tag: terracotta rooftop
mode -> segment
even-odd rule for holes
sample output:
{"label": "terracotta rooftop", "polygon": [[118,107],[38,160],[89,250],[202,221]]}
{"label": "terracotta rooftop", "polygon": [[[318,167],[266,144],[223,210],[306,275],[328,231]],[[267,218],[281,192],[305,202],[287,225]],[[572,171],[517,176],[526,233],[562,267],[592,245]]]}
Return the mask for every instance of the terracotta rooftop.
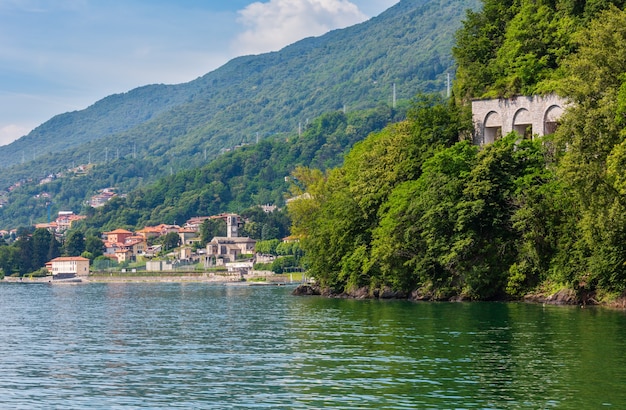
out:
{"label": "terracotta rooftop", "polygon": [[90,261],[88,260],[90,259],[78,256],[76,257],[59,257],[52,260],[49,262],[53,262],[72,261]]}

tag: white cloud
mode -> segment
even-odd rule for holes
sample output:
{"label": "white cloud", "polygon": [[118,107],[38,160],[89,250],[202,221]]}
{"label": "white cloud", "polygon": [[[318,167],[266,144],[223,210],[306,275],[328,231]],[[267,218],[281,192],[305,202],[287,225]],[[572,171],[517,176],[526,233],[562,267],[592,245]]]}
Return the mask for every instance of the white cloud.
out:
{"label": "white cloud", "polygon": [[321,35],[333,29],[342,28],[367,20],[367,16],[362,13],[356,5],[347,0],[271,0],[266,3],[256,2],[239,11],[239,22],[244,25],[247,29],[237,37],[234,44],[238,54],[257,54],[270,51],[275,51],[287,45],[306,37]]}
{"label": "white cloud", "polygon": [[15,124],[10,124],[0,128],[0,145],[6,145],[23,136],[27,134],[31,130],[32,126],[23,126]]}
{"label": "white cloud", "polygon": [[139,1],[124,0],[103,2],[96,0],[0,0],[0,146],[26,134],[34,127],[61,113],[85,108],[107,95],[124,92],[139,86],[154,83],[178,83],[190,81],[225,63],[232,57],[228,41],[207,41],[225,36],[232,38],[236,33],[236,11],[214,11],[209,8],[186,7],[183,2],[143,0]]}

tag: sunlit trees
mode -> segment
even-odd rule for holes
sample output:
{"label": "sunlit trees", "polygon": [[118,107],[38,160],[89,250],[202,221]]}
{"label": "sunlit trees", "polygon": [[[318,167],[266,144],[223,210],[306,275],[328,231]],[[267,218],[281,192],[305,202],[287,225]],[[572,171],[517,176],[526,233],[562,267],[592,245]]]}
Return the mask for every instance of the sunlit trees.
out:
{"label": "sunlit trees", "polygon": [[380,209],[397,186],[405,182],[414,180],[421,175],[422,164],[434,153],[451,146],[468,127],[461,112],[437,96],[422,96],[417,99],[408,121],[390,126],[378,133],[373,134],[357,145],[347,156],[343,167],[332,170],[324,174],[318,170],[298,169],[294,173],[295,179],[306,188],[306,193],[289,204],[294,234],[302,236],[301,245],[305,251],[310,273],[324,284],[338,291],[350,290],[380,282],[380,266],[372,261],[371,254],[372,235],[382,216]]}
{"label": "sunlit trees", "polygon": [[379,267],[381,276],[375,286],[389,286],[396,289],[412,290],[422,285],[432,289],[438,297],[446,295],[458,282],[457,260],[460,256],[455,248],[459,237],[456,221],[458,217],[458,204],[462,197],[464,188],[471,169],[476,160],[477,148],[465,142],[441,151],[425,162],[422,174],[419,179],[401,184],[395,189],[381,209],[381,222],[374,232],[372,258]]}
{"label": "sunlit trees", "polygon": [[625,83],[626,63],[626,13],[612,6],[603,12],[575,37],[580,50],[568,59],[566,67],[568,73],[561,90],[575,102],[555,135],[563,154],[559,162],[558,174],[576,205],[571,211],[575,228],[569,231],[569,236],[562,243],[557,270],[564,272],[564,279],[576,286],[583,284],[587,287],[599,286],[611,290],[624,290],[626,286],[626,202],[623,192],[623,182],[626,177],[624,162],[625,127],[624,110],[626,99]]}

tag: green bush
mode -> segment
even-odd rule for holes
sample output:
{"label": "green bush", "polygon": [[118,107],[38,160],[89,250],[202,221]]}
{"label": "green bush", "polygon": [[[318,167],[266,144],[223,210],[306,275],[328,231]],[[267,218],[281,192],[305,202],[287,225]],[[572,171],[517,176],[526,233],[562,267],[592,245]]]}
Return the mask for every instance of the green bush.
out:
{"label": "green bush", "polygon": [[293,267],[297,267],[296,259],[292,256],[286,256],[284,257],[280,257],[273,261],[271,265],[271,269],[274,273],[279,274],[285,273],[286,269]]}

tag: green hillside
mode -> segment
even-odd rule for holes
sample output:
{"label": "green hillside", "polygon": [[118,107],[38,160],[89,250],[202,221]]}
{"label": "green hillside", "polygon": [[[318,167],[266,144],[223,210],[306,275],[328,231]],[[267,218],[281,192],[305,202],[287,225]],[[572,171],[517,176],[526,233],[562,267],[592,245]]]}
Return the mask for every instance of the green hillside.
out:
{"label": "green hillside", "polygon": [[[109,162],[121,158],[148,161],[154,170],[140,181],[126,182],[126,186],[136,186],[170,173],[204,164],[223,150],[239,144],[297,130],[298,126],[326,112],[345,108],[349,110],[373,107],[382,102],[391,104],[393,83],[397,88],[397,99],[408,99],[417,93],[426,91],[443,92],[446,87],[446,73],[454,73],[451,52],[455,32],[467,8],[477,8],[478,0],[404,0],[381,15],[366,22],[346,29],[333,31],[321,37],[306,39],[273,53],[236,58],[220,68],[186,84],[168,86],[150,85],[104,99],[84,110],[56,116],[16,142],[0,148],[0,166],[5,167],[0,178],[0,190],[20,180],[40,178],[78,164]],[[83,198],[92,192],[82,192]]]}
{"label": "green hillside", "polygon": [[257,205],[274,204],[283,207],[293,181],[288,178],[296,168],[306,166],[327,169],[341,165],[344,156],[354,144],[373,132],[379,131],[390,123],[406,116],[406,111],[395,110],[381,104],[378,108],[345,114],[339,111],[325,114],[312,121],[300,135],[295,134],[287,138],[272,137],[255,144],[240,147],[219,157],[203,167],[180,172],[143,188],[132,191],[124,198],[116,198],[92,213],[82,226],[96,230],[111,230],[122,227],[132,229],[149,225],[164,223],[181,225],[193,216],[218,214],[227,211],[238,212]]}

